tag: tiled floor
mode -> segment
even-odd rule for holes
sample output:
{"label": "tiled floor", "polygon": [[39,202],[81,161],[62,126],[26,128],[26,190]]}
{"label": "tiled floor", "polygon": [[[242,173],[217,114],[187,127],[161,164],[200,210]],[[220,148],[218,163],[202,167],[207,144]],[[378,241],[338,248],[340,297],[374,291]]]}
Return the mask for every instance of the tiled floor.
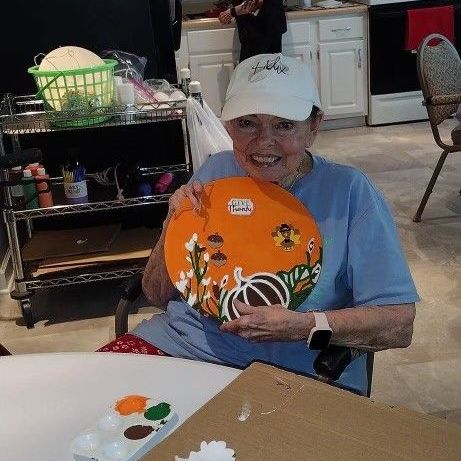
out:
{"label": "tiled floor", "polygon": [[[412,218],[440,153],[432,138],[428,123],[410,124],[376,128],[368,127],[322,132],[316,145],[316,151],[333,160],[360,168],[370,175],[384,193],[390,203],[398,225],[401,238],[422,302],[418,304],[413,343],[408,349],[386,351],[376,354],[373,389],[373,399],[433,414],[461,424],[461,195],[461,153],[449,157],[429,202],[421,224],[412,223]],[[34,298],[34,307],[37,317],[48,320],[39,322],[33,330],[28,330],[13,321],[0,321],[0,341],[15,353],[55,351],[91,351],[112,339],[114,332],[112,314],[118,299],[119,283],[111,282],[103,285],[97,284],[43,292]],[[17,309],[7,296],[0,298],[0,314],[9,315]],[[153,312],[151,308],[142,308],[138,314],[130,316],[132,326]],[[445,130],[446,135],[454,126],[454,122],[449,122]]]}

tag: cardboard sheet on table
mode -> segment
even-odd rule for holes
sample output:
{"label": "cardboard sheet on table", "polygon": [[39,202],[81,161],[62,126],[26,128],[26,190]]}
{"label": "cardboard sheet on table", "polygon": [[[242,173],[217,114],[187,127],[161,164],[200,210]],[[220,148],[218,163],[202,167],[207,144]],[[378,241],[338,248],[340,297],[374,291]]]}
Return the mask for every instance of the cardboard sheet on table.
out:
{"label": "cardboard sheet on table", "polygon": [[[187,457],[191,450],[198,451],[201,441],[222,440],[235,451],[236,459],[240,461],[278,461],[311,460],[320,461],[343,460],[404,461],[436,460],[453,461],[461,459],[461,426],[447,422],[441,419],[402,408],[388,406],[314,380],[259,363],[254,363],[218,394],[187,420],[172,434],[144,457],[142,461],[170,461],[176,456]],[[249,416],[243,423],[237,419],[242,406],[247,403],[251,406]]]}
{"label": "cardboard sheet on table", "polygon": [[120,224],[75,229],[57,230],[37,231],[22,249],[22,256],[24,261],[32,261],[55,257],[63,257],[108,251],[121,228]]}
{"label": "cardboard sheet on table", "polygon": [[132,229],[122,230],[114,241],[109,251],[104,253],[63,258],[50,258],[43,261],[34,273],[35,276],[41,275],[58,271],[85,267],[89,267],[103,263],[110,263],[148,258],[156,241],[157,241],[160,233],[160,229],[136,228]]}

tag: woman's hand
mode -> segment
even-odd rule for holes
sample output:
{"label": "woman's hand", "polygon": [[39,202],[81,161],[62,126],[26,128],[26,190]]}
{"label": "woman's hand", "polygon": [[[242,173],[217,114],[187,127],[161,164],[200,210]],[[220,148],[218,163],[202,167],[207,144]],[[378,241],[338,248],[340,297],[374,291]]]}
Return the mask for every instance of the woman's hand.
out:
{"label": "woman's hand", "polygon": [[229,24],[232,22],[232,16],[230,12],[230,9],[227,9],[219,14],[219,19],[220,23],[224,25]]}
{"label": "woman's hand", "polygon": [[234,300],[234,305],[240,314],[239,318],[225,323],[220,327],[221,331],[236,334],[252,342],[271,341],[291,341],[306,340],[312,327],[314,326],[313,315],[309,313],[300,313],[291,311],[280,305],[253,307],[237,300]]}
{"label": "woman's hand", "polygon": [[255,0],[245,0],[244,2],[239,5],[235,7],[235,11],[238,16],[251,14],[255,12],[257,10],[258,6],[258,2]]}
{"label": "woman's hand", "polygon": [[144,272],[142,283],[144,293],[149,301],[154,305],[160,307],[166,307],[167,303],[176,296],[178,292],[170,280],[166,266],[164,252],[164,247],[167,225],[173,214],[177,214],[180,210],[181,202],[188,198],[195,210],[200,211],[201,205],[201,198],[203,191],[203,185],[198,181],[194,181],[193,183],[181,186],[172,195],[169,200],[169,207],[168,214],[163,225],[163,230],[150,256]]}
{"label": "woman's hand", "polygon": [[181,202],[188,198],[193,208],[196,212],[200,212],[201,208],[201,198],[204,189],[202,184],[197,180],[192,183],[183,185],[175,191],[172,195],[169,200],[169,209],[168,214],[170,218],[172,214],[178,214],[180,210],[181,206]]}

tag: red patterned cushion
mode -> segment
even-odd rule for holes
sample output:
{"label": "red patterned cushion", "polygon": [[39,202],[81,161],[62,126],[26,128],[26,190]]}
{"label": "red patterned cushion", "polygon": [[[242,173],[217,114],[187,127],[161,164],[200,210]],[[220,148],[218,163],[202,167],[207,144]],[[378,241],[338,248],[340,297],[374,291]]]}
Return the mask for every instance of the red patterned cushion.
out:
{"label": "red patterned cushion", "polygon": [[96,352],[106,352],[127,353],[131,353],[152,355],[165,356],[170,356],[153,345],[134,335],[130,334],[125,334],[97,350]]}

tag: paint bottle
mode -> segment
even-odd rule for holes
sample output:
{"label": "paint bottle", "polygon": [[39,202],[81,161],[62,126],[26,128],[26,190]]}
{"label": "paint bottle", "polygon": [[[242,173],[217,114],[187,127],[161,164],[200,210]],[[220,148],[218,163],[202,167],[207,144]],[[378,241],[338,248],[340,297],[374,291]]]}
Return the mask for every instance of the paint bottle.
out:
{"label": "paint bottle", "polygon": [[9,172],[9,180],[12,182],[18,183],[10,187],[12,203],[13,207],[17,208],[24,204],[24,193],[23,189],[22,180],[23,174],[21,165],[17,167],[13,167]]}
{"label": "paint bottle", "polygon": [[36,191],[36,187],[34,178],[32,176],[32,172],[28,169],[24,169],[22,182],[23,188],[24,197],[26,204],[26,209],[35,209],[39,208],[39,204]]}
{"label": "paint bottle", "polygon": [[37,162],[36,163],[32,163],[28,165],[25,169],[30,170],[32,174],[33,178],[34,177],[38,174],[38,169],[43,167],[44,166]]}
{"label": "paint bottle", "polygon": [[152,187],[150,183],[146,182],[142,182],[138,184],[137,191],[138,196],[141,197],[151,196],[152,194]]}
{"label": "paint bottle", "polygon": [[159,179],[155,184],[154,186],[154,190],[156,194],[161,194],[165,193],[168,188],[171,184],[173,180],[173,174],[169,172],[165,172]]}
{"label": "paint bottle", "polygon": [[38,193],[38,197],[40,208],[46,208],[54,206],[54,204],[50,186],[50,182],[49,178],[50,178],[48,174],[46,174],[45,168],[38,168],[37,173],[35,177],[36,185],[36,189]]}

